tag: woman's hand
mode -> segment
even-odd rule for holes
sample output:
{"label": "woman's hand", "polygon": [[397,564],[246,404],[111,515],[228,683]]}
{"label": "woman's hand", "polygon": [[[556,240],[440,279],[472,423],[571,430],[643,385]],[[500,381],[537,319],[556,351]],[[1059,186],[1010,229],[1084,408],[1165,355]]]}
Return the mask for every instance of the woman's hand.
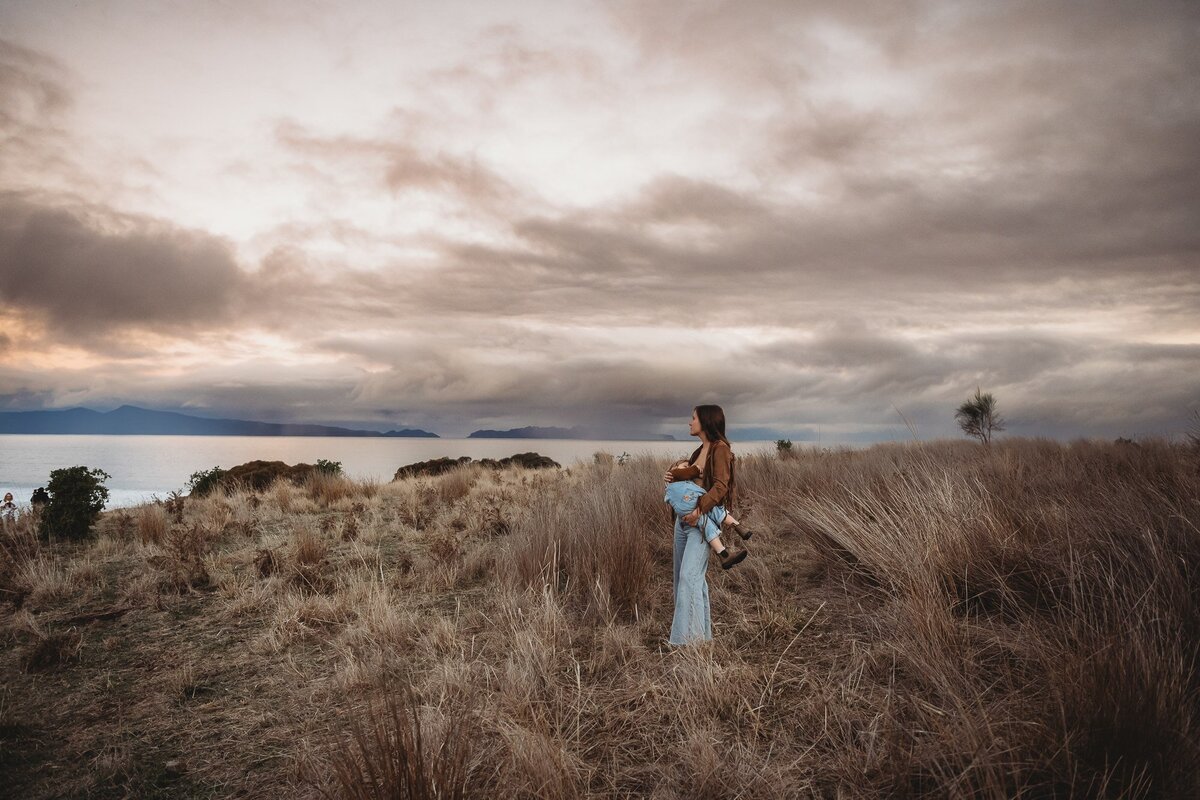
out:
{"label": "woman's hand", "polygon": [[669,483],[673,481],[673,477],[670,471],[667,471],[663,477],[664,483]]}
{"label": "woman's hand", "polygon": [[699,508],[697,508],[680,518],[686,525],[696,527],[700,517],[700,512]]}

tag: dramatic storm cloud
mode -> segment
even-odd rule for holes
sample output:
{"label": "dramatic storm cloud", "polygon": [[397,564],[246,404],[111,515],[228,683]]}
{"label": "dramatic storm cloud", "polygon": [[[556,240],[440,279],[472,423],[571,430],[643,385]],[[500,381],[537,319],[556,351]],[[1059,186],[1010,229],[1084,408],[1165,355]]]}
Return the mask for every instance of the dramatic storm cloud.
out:
{"label": "dramatic storm cloud", "polygon": [[1200,7],[1193,2],[743,2],[90,4],[9,2],[0,19],[0,407],[9,410],[127,403],[265,419],[424,426],[452,436],[480,427],[582,424],[625,433],[683,432],[682,420],[699,401],[725,405],[735,434],[893,438],[911,421],[923,436],[953,435],[953,409],[978,386],[995,393],[1014,433],[1055,436],[1177,434],[1200,402]]}

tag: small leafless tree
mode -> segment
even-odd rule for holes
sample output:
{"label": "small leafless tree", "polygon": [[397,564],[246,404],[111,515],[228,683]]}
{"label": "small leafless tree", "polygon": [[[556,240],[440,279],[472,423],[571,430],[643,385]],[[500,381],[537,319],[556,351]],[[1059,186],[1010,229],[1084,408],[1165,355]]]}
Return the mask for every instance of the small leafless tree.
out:
{"label": "small leafless tree", "polygon": [[993,432],[1005,430],[1004,421],[997,411],[996,401],[992,393],[983,393],[977,388],[975,395],[962,404],[956,412],[955,417],[960,427],[966,435],[976,437],[984,444],[990,444]]}

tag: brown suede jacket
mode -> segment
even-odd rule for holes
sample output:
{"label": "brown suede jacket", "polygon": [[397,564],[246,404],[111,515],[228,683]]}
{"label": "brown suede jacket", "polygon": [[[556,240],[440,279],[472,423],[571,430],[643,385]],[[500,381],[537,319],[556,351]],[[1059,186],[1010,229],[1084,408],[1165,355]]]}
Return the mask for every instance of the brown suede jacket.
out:
{"label": "brown suede jacket", "polygon": [[734,478],[734,467],[735,457],[728,443],[719,440],[709,447],[703,470],[695,463],[703,447],[698,447],[688,459],[689,465],[669,470],[673,481],[701,479],[700,484],[706,491],[697,504],[702,514],[706,513],[718,505],[724,505],[727,510],[732,511],[736,501],[736,488]]}

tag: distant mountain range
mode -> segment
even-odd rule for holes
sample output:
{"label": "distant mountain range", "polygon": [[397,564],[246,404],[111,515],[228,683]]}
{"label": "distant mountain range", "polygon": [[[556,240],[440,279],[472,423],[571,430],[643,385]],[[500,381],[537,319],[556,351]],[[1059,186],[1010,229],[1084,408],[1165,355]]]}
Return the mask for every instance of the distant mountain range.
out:
{"label": "distant mountain range", "polygon": [[157,411],[126,405],[109,412],[99,412],[84,408],[46,411],[0,412],[0,434],[91,434],[114,435],[219,435],[242,436],[328,436],[351,437],[411,437],[438,438],[437,434],[417,429],[394,430],[386,432],[307,424],[285,424],[229,419],[209,419],[172,412]]}
{"label": "distant mountain range", "polygon": [[[0,412],[0,434],[125,435],[298,436],[441,438],[438,434],[418,429],[393,430],[386,432],[325,425],[259,422],[246,420],[202,418],[175,412],[156,411],[125,404],[110,412],[99,412],[85,408],[16,412]],[[665,434],[645,436],[617,436],[581,426],[565,427],[526,426],[507,430],[478,430],[469,434],[468,438],[517,439],[634,440],[677,441],[673,436]]]}
{"label": "distant mountain range", "polygon": [[[532,439],[574,439],[597,440],[622,440],[630,437],[616,437],[579,426],[574,426],[569,428],[557,427],[528,426],[505,430],[478,430],[469,434],[468,438]],[[650,440],[663,441],[675,441],[675,437],[665,434],[661,434],[656,436],[646,437]],[[631,437],[640,440],[643,437]]]}

